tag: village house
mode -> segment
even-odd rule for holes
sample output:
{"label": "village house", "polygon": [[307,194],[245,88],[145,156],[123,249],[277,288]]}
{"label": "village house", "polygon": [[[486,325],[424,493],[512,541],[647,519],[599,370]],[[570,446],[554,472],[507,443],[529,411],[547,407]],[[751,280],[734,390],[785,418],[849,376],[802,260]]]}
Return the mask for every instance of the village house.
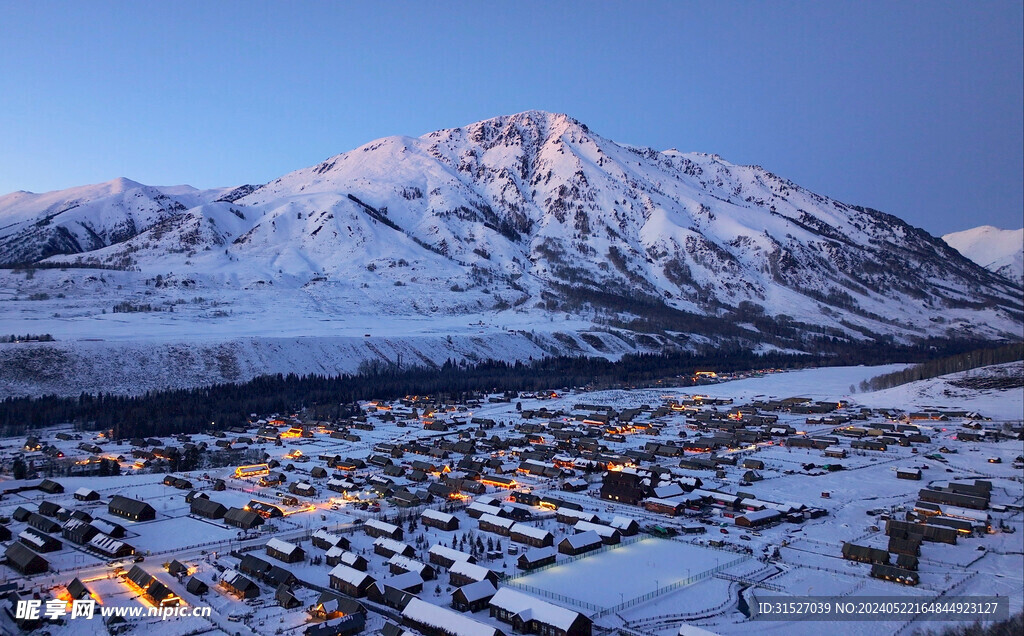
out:
{"label": "village house", "polygon": [[246,599],[258,597],[260,593],[260,588],[251,580],[239,572],[228,569],[222,575],[219,584],[224,590],[240,599]]}
{"label": "village house", "polygon": [[347,550],[343,548],[339,545],[328,549],[325,554],[325,560],[328,566],[332,567],[340,563],[361,571],[368,571],[368,561],[363,557]]}
{"label": "village house", "polygon": [[209,587],[207,583],[196,576],[191,576],[186,582],[185,587],[187,592],[196,596],[202,596],[209,592]]}
{"label": "village house", "polygon": [[414,548],[408,544],[385,537],[380,537],[374,541],[373,546],[374,553],[385,558],[390,558],[396,554],[408,557],[414,557],[416,553]]}
{"label": "village house", "polygon": [[134,554],[135,550],[131,545],[102,533],[97,533],[86,543],[87,547],[109,558],[118,558]]}
{"label": "village house", "polygon": [[421,514],[420,519],[424,526],[437,528],[441,530],[452,531],[459,528],[459,520],[454,515],[431,509],[425,509]]}
{"label": "village house", "polygon": [[601,537],[594,531],[590,530],[585,532],[572,535],[565,537],[558,545],[558,552],[572,556],[582,554],[602,547],[603,543]]}
{"label": "village house", "polygon": [[225,513],[223,518],[225,523],[228,525],[240,528],[244,530],[250,530],[264,523],[264,518],[256,513],[251,511],[239,508],[230,508]]}
{"label": "village house", "polygon": [[454,564],[458,562],[463,561],[470,563],[476,563],[476,558],[470,554],[439,544],[435,544],[428,550],[428,556],[430,563],[446,568],[450,568]]}
{"label": "village house", "polygon": [[489,604],[491,616],[502,622],[509,623],[516,632],[538,634],[545,636],[590,636],[592,632],[592,621],[582,614],[553,604],[511,588],[503,587],[496,592]]}
{"label": "village house", "polygon": [[305,558],[305,551],[300,547],[291,543],[275,538],[271,538],[266,545],[266,554],[271,557],[287,563],[302,562]]}
{"label": "village house", "polygon": [[412,598],[401,612],[402,622],[427,636],[505,636],[503,632],[483,624],[455,611],[425,602],[417,598]]}
{"label": "village house", "polygon": [[372,537],[384,537],[396,540],[400,540],[404,538],[404,533],[402,528],[392,524],[374,519],[370,519],[363,524],[363,528],[366,534]]}
{"label": "village house", "polygon": [[212,519],[223,519],[228,509],[224,505],[207,498],[197,497],[192,500],[190,506],[190,513],[197,516]]}
{"label": "village house", "polygon": [[735,517],[734,523],[738,526],[743,527],[760,527],[782,520],[782,513],[776,509],[770,508],[763,508],[763,509],[746,512]]}
{"label": "village house", "polygon": [[396,554],[389,559],[388,564],[390,573],[396,575],[414,571],[423,581],[435,580],[436,576],[436,572],[434,568],[417,560],[404,556]]}
{"label": "village house", "polygon": [[368,589],[375,582],[374,578],[365,572],[357,570],[342,564],[337,564],[329,573],[330,588],[352,597],[357,598],[365,597]]}
{"label": "village house", "polygon": [[108,513],[137,522],[152,520],[156,518],[156,510],[149,504],[144,502],[119,495],[113,495],[108,504]]}
{"label": "village house", "polygon": [[509,536],[512,541],[528,545],[532,547],[546,547],[554,545],[554,537],[551,532],[523,523],[516,523],[510,527]]}
{"label": "village house", "polygon": [[467,584],[456,589],[452,594],[452,599],[451,603],[453,608],[459,611],[473,613],[487,608],[490,600],[496,592],[496,588],[488,579]]}
{"label": "village house", "polygon": [[579,533],[590,531],[594,531],[601,537],[602,541],[605,545],[611,545],[621,543],[621,534],[618,530],[607,525],[594,523],[583,521],[579,521],[574,526],[574,532]]}
{"label": "village house", "polygon": [[[615,516],[608,525],[618,530],[622,536],[633,536],[639,533],[640,527],[636,520],[628,517],[620,516]],[[588,520],[592,522],[597,522],[597,520]]]}
{"label": "village house", "polygon": [[26,576],[42,573],[48,571],[49,567],[49,562],[18,540],[8,546],[5,552],[5,556],[8,566]]}
{"label": "village house", "polygon": [[516,524],[514,520],[490,514],[482,514],[478,520],[480,530],[486,532],[497,534],[503,536],[509,536],[511,531],[512,526]]}
{"label": "village house", "polygon": [[844,542],[842,550],[842,554],[843,558],[848,560],[866,563],[886,564],[890,564],[890,555],[888,551],[854,544],[848,542]]}
{"label": "village house", "polygon": [[491,582],[496,588],[498,584],[498,577],[496,573],[489,569],[482,566],[464,561],[453,563],[449,570],[449,578],[451,586],[462,586],[474,582],[486,580]]}
{"label": "village house", "polygon": [[77,489],[74,494],[74,498],[80,501],[96,501],[100,499],[100,495],[97,491],[85,487]]}
{"label": "village house", "polygon": [[335,547],[339,547],[346,550],[350,549],[350,542],[346,537],[328,532],[326,529],[318,529],[312,533],[311,538],[313,546],[325,550],[329,550]]}

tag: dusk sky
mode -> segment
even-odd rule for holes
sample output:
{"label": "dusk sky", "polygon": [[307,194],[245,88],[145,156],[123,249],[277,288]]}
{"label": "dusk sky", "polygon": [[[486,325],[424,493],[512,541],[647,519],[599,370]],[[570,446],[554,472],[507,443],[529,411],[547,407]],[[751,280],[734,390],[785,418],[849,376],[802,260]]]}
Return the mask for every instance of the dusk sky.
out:
{"label": "dusk sky", "polygon": [[125,177],[148,184],[211,187],[265,182],[382,136],[420,134],[533,108],[568,113],[604,137],[628,144],[716,153],[734,163],[757,164],[818,193],[892,213],[937,235],[983,224],[1015,229],[1024,225],[1024,51],[1021,1],[948,2],[387,2],[0,2],[0,194],[17,190],[46,191]]}

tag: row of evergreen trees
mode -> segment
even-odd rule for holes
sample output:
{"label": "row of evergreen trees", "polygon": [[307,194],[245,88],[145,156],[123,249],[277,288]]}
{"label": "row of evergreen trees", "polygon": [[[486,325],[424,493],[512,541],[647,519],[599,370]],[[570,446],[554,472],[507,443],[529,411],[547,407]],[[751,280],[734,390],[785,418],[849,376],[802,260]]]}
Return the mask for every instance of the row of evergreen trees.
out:
{"label": "row of evergreen trees", "polygon": [[352,415],[356,400],[393,399],[408,395],[432,395],[452,400],[463,400],[470,392],[527,391],[566,387],[606,388],[651,386],[660,383],[665,386],[684,386],[696,369],[728,372],[762,368],[787,368],[925,361],[936,356],[974,349],[978,343],[948,342],[941,345],[896,346],[834,343],[828,355],[755,354],[747,350],[722,350],[701,354],[686,352],[626,355],[616,362],[601,358],[567,357],[546,358],[527,363],[488,361],[472,365],[447,361],[439,368],[372,366],[369,373],[336,376],[281,374],[257,377],[250,382],[147,393],[139,396],[82,393],[79,397],[8,398],[0,402],[0,436],[14,436],[57,423],[71,422],[80,430],[112,430],[115,438],[158,436],[216,430],[244,424],[250,414],[289,413],[305,410],[312,418],[330,420]]}
{"label": "row of evergreen trees", "polygon": [[927,361],[909,367],[903,370],[877,376],[862,382],[859,388],[863,391],[872,391],[885,389],[916,381],[991,365],[1007,363],[1024,359],[1024,343],[1012,343],[1000,347],[977,349]]}

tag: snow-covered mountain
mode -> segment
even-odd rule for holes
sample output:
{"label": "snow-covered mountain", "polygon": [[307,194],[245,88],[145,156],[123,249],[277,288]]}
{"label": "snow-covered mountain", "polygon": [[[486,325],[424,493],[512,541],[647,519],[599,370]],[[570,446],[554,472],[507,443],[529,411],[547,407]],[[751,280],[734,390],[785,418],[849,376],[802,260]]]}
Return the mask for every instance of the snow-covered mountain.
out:
{"label": "snow-covered mountain", "polygon": [[[1024,311],[1020,294],[1009,281],[976,265],[941,241],[893,216],[819,196],[756,166],[736,166],[715,155],[638,148],[609,141],[567,115],[530,111],[412,138],[386,137],[262,185],[208,191],[145,187],[124,180],[45,195],[18,193],[0,199],[0,252],[8,263],[36,261],[36,268],[1,271],[0,333],[51,333],[58,339],[237,341],[237,337],[345,336],[475,335],[482,347],[466,357],[488,357],[486,342],[497,332],[526,334],[546,352],[616,355],[622,351],[731,342],[750,347],[810,349],[818,337],[910,341],[925,337],[1019,338]],[[506,346],[494,356],[513,356]]]}
{"label": "snow-covered mountain", "polygon": [[4,248],[0,256],[0,264],[30,263],[54,255],[77,254],[120,243],[207,200],[217,198],[223,190],[200,191],[188,186],[164,187],[146,186],[123,177],[109,182],[42,194],[20,191],[0,197],[0,244]]}
{"label": "snow-covered mountain", "polygon": [[969,259],[985,268],[1020,284],[1024,284],[1024,228],[1016,230],[1004,230],[987,225],[949,234],[942,236],[944,241]]}

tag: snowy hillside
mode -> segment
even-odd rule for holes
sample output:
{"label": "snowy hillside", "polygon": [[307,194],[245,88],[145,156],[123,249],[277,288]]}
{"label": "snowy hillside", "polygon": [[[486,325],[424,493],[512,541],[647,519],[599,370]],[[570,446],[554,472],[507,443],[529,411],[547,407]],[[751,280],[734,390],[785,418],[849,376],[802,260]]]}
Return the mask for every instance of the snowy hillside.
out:
{"label": "snowy hillside", "polygon": [[899,404],[919,410],[947,407],[952,404],[981,413],[998,420],[1020,421],[1024,411],[1024,362],[1017,362],[995,365],[918,381],[883,390],[854,395],[851,399],[856,403],[871,407],[887,404]]}
{"label": "snowy hillside", "polygon": [[[0,199],[0,255],[19,268],[0,270],[0,334],[53,334],[61,351],[77,351],[75,342],[103,340],[108,352],[128,342],[161,345],[198,341],[246,349],[254,340],[297,337],[414,339],[423,336],[470,336],[483,344],[471,354],[485,357],[488,341],[513,332],[545,344],[547,353],[619,355],[624,351],[734,343],[747,347],[811,350],[822,336],[859,340],[890,338],[907,343],[923,337],[1019,338],[1024,310],[1019,292],[1009,281],[983,269],[934,237],[890,215],[824,198],[758,167],[736,166],[715,155],[638,148],[611,142],[566,115],[530,111],[416,137],[386,137],[260,186],[198,191],[186,187],[154,188],[123,180],[43,195],[16,193]],[[494,355],[518,357],[502,345]],[[16,348],[0,345],[0,360]],[[241,358],[259,357],[251,347]]]}
{"label": "snowy hillside", "polygon": [[1016,230],[1004,230],[987,225],[945,235],[943,240],[966,257],[978,264],[1019,284],[1024,283],[1024,228]]}
{"label": "snowy hillside", "polygon": [[221,195],[222,190],[200,191],[188,186],[162,187],[145,186],[123,177],[106,183],[41,194],[20,191],[0,197],[0,243],[4,248],[0,255],[0,263],[8,264],[29,263],[57,254],[76,254],[123,242],[161,222],[180,214],[186,210]]}

